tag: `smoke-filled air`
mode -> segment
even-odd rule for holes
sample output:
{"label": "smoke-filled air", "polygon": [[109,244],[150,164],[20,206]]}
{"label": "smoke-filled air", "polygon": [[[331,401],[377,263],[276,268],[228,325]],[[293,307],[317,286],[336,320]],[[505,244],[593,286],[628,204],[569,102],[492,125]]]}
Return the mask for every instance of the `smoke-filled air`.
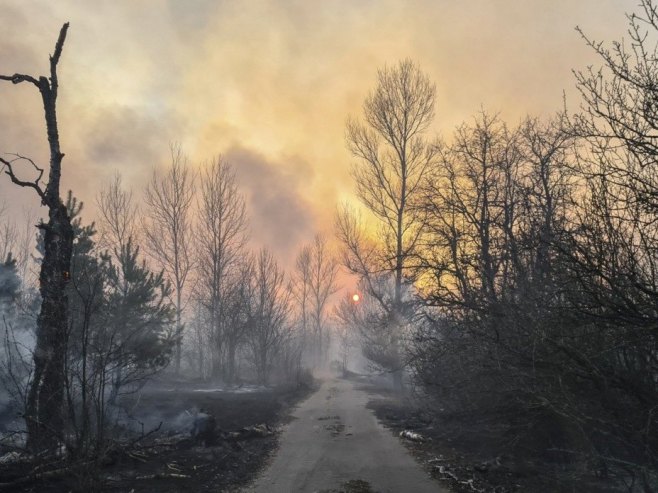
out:
{"label": "smoke-filled air", "polygon": [[0,492],[455,493],[658,493],[658,0],[452,1],[145,0],[140,2],[5,0],[0,8],[3,30],[0,40]]}

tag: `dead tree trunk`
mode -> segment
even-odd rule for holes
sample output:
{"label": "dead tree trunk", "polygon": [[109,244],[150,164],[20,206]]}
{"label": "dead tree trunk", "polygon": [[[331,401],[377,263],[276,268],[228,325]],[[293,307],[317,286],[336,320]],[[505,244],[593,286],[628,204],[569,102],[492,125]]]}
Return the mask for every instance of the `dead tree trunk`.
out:
{"label": "dead tree trunk", "polygon": [[[15,84],[29,82],[37,87],[42,97],[50,154],[50,165],[48,183],[44,190],[40,182],[44,172],[30,159],[17,155],[11,160],[0,158],[0,163],[12,182],[20,186],[34,189],[48,209],[48,223],[37,226],[44,230],[44,254],[40,275],[41,309],[37,320],[36,345],[34,352],[34,375],[28,395],[25,417],[28,431],[28,447],[33,450],[51,449],[57,446],[63,429],[63,404],[65,376],[65,358],[67,345],[68,305],[66,286],[69,279],[72,252],[73,232],[68,212],[60,196],[61,163],[64,156],[60,148],[56,110],[56,103],[58,90],[57,67],[62,51],[68,28],[67,23],[62,26],[53,54],[50,58],[50,77],[41,76],[37,79],[29,75],[17,74],[10,76],[0,75],[0,80],[8,80]],[[30,163],[39,174],[35,181],[23,181],[14,174],[14,167],[22,162]]]}

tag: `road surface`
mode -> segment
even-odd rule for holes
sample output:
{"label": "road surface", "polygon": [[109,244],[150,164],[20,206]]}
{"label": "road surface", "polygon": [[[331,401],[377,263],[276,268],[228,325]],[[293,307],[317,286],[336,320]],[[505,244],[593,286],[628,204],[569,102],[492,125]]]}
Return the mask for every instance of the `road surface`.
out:
{"label": "road surface", "polygon": [[298,407],[294,414],[295,419],[287,426],[282,435],[279,450],[270,465],[247,491],[258,493],[303,493],[348,491],[388,493],[427,493],[448,492],[437,483],[413,460],[399,440],[377,422],[376,417],[365,407],[369,397],[347,380],[329,379],[324,381],[320,389]]}

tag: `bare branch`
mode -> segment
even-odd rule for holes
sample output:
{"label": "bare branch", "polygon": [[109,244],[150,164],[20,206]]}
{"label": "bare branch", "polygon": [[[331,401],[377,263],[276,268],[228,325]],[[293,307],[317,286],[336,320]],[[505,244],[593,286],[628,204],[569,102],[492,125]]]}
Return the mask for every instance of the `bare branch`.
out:
{"label": "bare branch", "polygon": [[[34,189],[42,200],[45,201],[45,194],[40,185],[40,181],[43,175],[44,171],[43,169],[38,167],[31,159],[14,153],[15,158],[9,161],[1,157],[0,158],[0,163],[5,168],[5,172],[10,178],[13,183],[19,186]],[[19,179],[15,174],[13,164],[19,161],[27,161],[39,172],[39,176],[33,181],[27,181]]]}
{"label": "bare branch", "polygon": [[28,75],[22,74],[14,74],[10,76],[6,75],[0,75],[0,80],[5,80],[10,81],[14,84],[18,84],[22,82],[29,82],[33,84],[39,88],[39,82],[33,77]]}

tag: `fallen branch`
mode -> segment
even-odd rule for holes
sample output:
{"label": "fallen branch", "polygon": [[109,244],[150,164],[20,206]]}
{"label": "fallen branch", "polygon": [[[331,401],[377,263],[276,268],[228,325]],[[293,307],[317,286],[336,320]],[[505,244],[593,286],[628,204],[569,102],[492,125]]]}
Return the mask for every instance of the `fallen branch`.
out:
{"label": "fallen branch", "polygon": [[[141,432],[143,433],[137,438],[128,444],[128,448],[133,448],[136,444],[145,439],[151,435],[157,432],[162,428],[163,422],[161,421],[157,427],[153,429],[146,433]],[[143,422],[142,425],[143,427]]]}
{"label": "fallen branch", "polygon": [[135,477],[134,480],[143,480],[164,479],[188,479],[192,477],[184,474],[170,473],[158,473],[156,474],[140,476]]}

